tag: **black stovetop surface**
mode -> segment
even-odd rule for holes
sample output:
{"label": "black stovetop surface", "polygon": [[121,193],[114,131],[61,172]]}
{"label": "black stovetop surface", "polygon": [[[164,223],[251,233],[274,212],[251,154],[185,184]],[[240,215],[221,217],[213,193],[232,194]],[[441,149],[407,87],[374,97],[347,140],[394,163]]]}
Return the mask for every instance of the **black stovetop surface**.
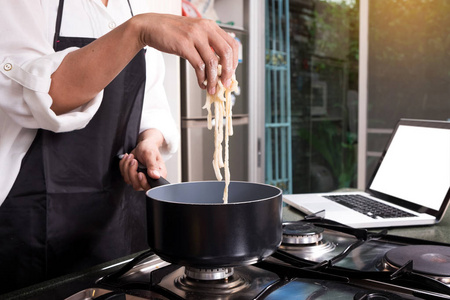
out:
{"label": "black stovetop surface", "polygon": [[[378,299],[450,299],[450,282],[448,278],[437,278],[428,274],[418,273],[414,268],[414,262],[409,261],[395,269],[386,269],[382,264],[382,259],[386,253],[393,249],[414,245],[440,247],[445,250],[436,263],[447,266],[450,262],[450,245],[448,244],[390,235],[383,231],[378,232],[351,228],[321,220],[298,221],[322,228],[322,239],[305,252],[305,246],[284,244],[270,257],[263,261],[253,265],[235,267],[233,275],[225,281],[228,285],[223,286],[223,281],[217,282],[212,289],[206,285],[191,287],[191,282],[183,282],[185,267],[172,265],[162,260],[149,250],[124,261],[120,260],[116,266],[109,263],[100,268],[93,269],[86,273],[73,274],[56,280],[44,288],[34,287],[7,295],[5,299],[132,299],[215,299],[219,300],[244,299]],[[437,257],[427,255],[432,260]]]}

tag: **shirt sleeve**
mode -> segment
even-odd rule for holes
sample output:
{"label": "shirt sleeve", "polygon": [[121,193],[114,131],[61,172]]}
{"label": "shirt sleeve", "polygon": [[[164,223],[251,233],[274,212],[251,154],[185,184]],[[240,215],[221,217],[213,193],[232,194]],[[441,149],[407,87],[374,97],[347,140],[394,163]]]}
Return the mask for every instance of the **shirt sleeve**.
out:
{"label": "shirt sleeve", "polygon": [[163,84],[163,82],[165,71],[163,58],[160,52],[152,48],[147,48],[146,55],[146,65],[147,71],[146,84],[143,108],[141,120],[141,125],[140,132],[152,128],[158,129],[163,135],[165,140],[165,144],[162,150],[162,155],[166,159],[178,150],[179,144],[179,133],[177,127],[170,110]]}
{"label": "shirt sleeve", "polygon": [[57,115],[51,110],[52,100],[48,93],[51,85],[51,75],[59,66],[67,54],[78,48],[69,48],[63,51],[55,52],[50,41],[47,31],[41,26],[48,20],[39,1],[15,0],[14,1],[0,0],[0,4],[4,13],[0,21],[0,35],[2,39],[0,46],[0,109],[19,125],[24,128],[36,129],[41,128],[57,132],[71,131],[85,127],[92,118],[100,105],[102,97],[102,92],[85,105],[65,114]]}

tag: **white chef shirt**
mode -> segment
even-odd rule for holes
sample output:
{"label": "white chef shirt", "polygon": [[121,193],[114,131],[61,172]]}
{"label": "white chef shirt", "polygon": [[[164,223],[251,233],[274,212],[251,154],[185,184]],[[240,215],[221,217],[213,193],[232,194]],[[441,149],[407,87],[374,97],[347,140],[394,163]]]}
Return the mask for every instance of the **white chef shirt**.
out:
{"label": "white chef shirt", "polygon": [[[86,104],[66,114],[56,115],[50,108],[52,100],[49,94],[52,73],[56,70],[65,56],[78,48],[70,48],[54,53],[53,42],[59,0],[0,0],[3,15],[0,19],[0,192],[0,206],[8,194],[19,172],[22,159],[28,150],[39,128],[57,132],[65,132],[85,128],[98,109],[102,100],[103,91]],[[100,0],[65,0],[60,36],[97,38],[105,34],[131,17],[130,9],[127,0],[110,0],[106,8]],[[148,48],[146,54],[146,65],[147,69],[146,90],[140,131],[155,127],[162,132],[166,143],[162,152],[166,159],[178,149],[179,134],[170,111],[163,86],[164,64],[161,53],[152,48]],[[147,0],[130,0],[134,15],[148,11]]]}

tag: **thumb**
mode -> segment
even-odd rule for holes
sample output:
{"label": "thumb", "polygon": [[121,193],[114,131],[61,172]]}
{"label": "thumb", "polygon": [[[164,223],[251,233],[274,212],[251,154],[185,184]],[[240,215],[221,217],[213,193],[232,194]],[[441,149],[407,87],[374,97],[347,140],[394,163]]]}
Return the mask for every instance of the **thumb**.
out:
{"label": "thumb", "polygon": [[150,177],[155,179],[159,179],[161,176],[161,175],[159,171],[160,170],[152,169],[148,169],[147,172]]}

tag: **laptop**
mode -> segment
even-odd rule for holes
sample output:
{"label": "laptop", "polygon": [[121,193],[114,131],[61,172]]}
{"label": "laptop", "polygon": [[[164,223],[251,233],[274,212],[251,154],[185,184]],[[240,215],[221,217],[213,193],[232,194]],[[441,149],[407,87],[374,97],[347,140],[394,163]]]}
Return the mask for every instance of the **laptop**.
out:
{"label": "laptop", "polygon": [[[326,219],[356,228],[369,228],[429,225],[438,223],[446,212],[450,199],[450,122],[422,120],[401,119],[397,124],[370,180],[365,191],[331,193],[289,194],[282,197],[286,203],[308,215],[321,214]],[[381,205],[383,208],[373,207],[373,202],[377,206]]]}

